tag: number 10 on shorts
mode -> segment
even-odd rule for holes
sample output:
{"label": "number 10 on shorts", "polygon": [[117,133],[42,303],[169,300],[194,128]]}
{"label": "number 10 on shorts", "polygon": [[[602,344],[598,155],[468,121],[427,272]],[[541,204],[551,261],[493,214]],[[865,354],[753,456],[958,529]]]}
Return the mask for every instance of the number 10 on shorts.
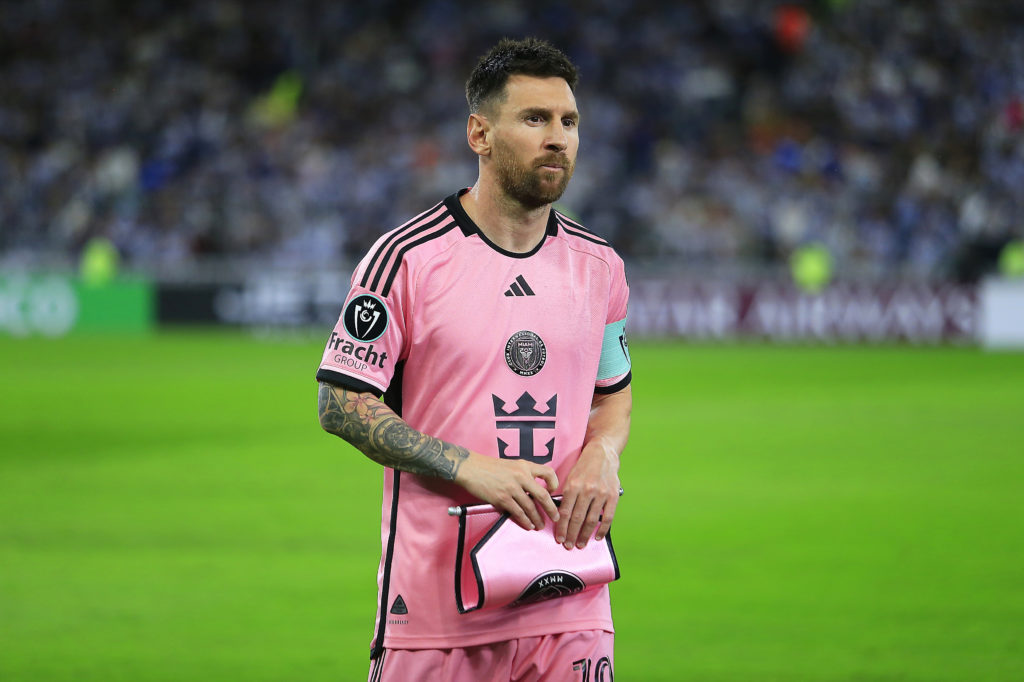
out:
{"label": "number 10 on shorts", "polygon": [[582,659],[573,661],[573,671],[580,673],[579,682],[613,682],[614,678],[611,662],[608,657],[601,657],[594,665],[591,659]]}

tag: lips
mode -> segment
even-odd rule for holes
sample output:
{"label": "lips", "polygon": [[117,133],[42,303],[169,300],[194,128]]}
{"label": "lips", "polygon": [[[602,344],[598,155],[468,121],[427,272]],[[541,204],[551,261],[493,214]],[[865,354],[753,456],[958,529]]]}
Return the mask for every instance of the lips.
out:
{"label": "lips", "polygon": [[551,159],[540,162],[539,167],[551,169],[564,169],[568,167],[568,162],[556,159]]}

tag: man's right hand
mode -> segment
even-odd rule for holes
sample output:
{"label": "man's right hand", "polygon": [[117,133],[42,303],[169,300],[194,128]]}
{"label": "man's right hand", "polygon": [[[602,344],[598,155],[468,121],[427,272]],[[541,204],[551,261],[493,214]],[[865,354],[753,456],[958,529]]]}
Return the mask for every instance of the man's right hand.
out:
{"label": "man's right hand", "polygon": [[[510,514],[511,519],[526,530],[540,530],[545,524],[543,516],[538,510],[539,505],[554,522],[559,521],[559,511],[548,491],[558,489],[557,475],[552,468],[522,460],[503,460],[485,456],[471,451],[469,457],[462,462],[456,473],[454,481],[476,497]],[[547,487],[541,485],[537,479],[543,480]]]}

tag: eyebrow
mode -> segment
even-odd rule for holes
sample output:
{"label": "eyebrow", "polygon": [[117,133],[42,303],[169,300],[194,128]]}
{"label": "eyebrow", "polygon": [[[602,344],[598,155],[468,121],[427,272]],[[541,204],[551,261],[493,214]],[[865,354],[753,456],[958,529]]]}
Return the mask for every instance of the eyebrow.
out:
{"label": "eyebrow", "polygon": [[[542,107],[529,107],[524,109],[520,110],[519,114],[524,117],[526,116],[539,115],[547,117],[551,117],[553,114],[553,110]],[[568,117],[578,122],[580,117],[578,110],[570,110],[558,118]]]}

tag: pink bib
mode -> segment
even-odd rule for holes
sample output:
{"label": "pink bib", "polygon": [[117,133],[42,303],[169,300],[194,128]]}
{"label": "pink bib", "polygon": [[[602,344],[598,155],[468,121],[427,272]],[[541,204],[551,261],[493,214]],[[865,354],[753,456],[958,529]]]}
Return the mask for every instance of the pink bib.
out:
{"label": "pink bib", "polygon": [[459,533],[455,567],[456,601],[459,612],[464,614],[474,610],[523,605],[577,593],[609,583],[621,576],[609,533],[602,541],[590,541],[585,548],[567,550],[554,539],[554,523],[548,522],[541,531],[527,531],[511,521],[509,515],[489,505],[474,505],[452,508],[459,516]]}

